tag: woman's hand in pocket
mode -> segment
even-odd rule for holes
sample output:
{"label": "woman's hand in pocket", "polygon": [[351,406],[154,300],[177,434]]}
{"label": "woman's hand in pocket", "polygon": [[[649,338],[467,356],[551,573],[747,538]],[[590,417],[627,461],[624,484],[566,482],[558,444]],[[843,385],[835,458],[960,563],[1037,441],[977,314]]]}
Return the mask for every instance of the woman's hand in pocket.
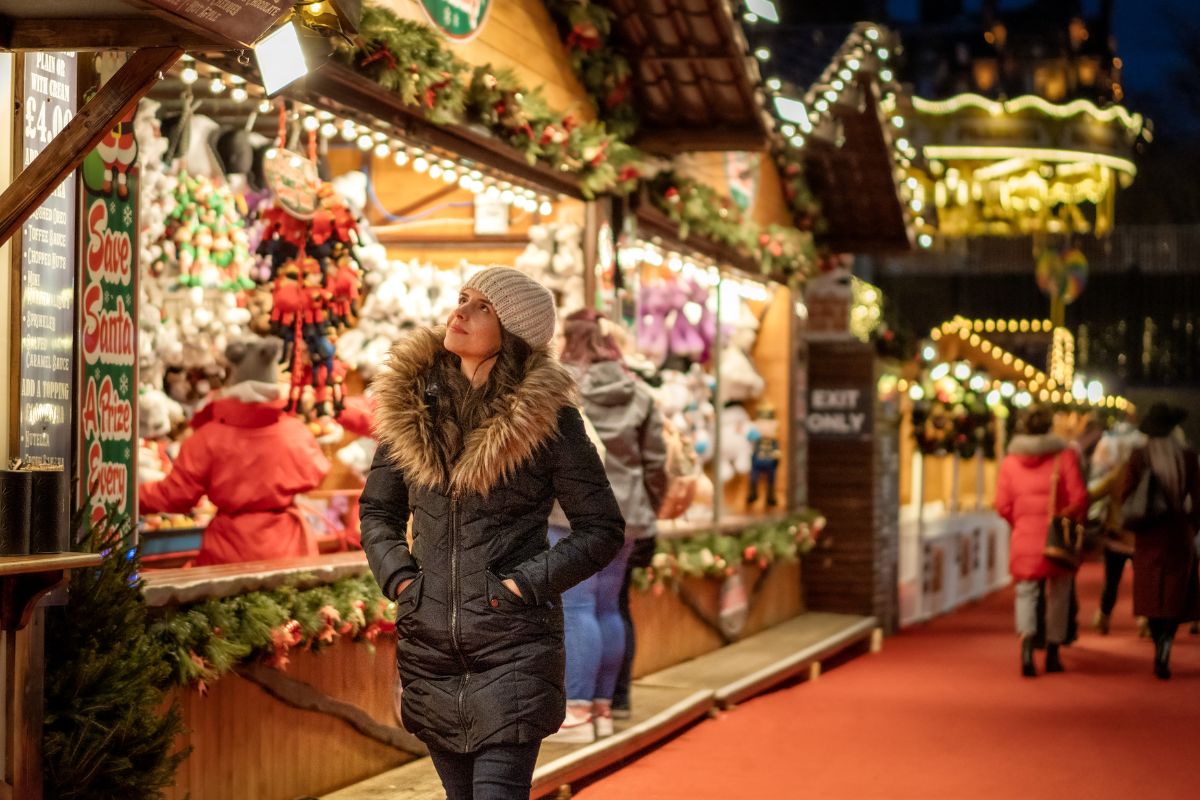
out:
{"label": "woman's hand in pocket", "polygon": [[414,582],[415,578],[412,578],[401,581],[396,590],[396,597],[398,597]]}
{"label": "woman's hand in pocket", "polygon": [[501,582],[509,591],[517,597],[523,599],[523,596],[518,586],[513,579],[505,579]]}

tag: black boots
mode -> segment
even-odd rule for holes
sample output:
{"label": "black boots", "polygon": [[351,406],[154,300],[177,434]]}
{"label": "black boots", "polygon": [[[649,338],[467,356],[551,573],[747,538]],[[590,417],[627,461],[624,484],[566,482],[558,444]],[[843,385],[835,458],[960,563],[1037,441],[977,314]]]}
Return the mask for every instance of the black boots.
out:
{"label": "black boots", "polygon": [[1059,656],[1059,644],[1048,644],[1046,650],[1045,671],[1047,674],[1064,672],[1064,668]]}
{"label": "black boots", "polygon": [[1034,661],[1034,637],[1030,636],[1022,637],[1021,644],[1021,672],[1024,677],[1035,677],[1037,673]]}
{"label": "black boots", "polygon": [[1171,638],[1163,636],[1155,639],[1155,651],[1154,674],[1161,680],[1168,680],[1172,677],[1169,663],[1173,642]]}

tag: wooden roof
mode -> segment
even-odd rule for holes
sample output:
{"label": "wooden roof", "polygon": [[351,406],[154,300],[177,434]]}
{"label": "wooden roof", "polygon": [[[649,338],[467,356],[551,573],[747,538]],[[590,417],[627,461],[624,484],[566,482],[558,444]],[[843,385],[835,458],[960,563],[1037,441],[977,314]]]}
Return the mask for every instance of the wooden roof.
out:
{"label": "wooden roof", "polygon": [[710,150],[762,151],[768,148],[771,119],[763,107],[765,98],[758,86],[760,79],[757,63],[747,52],[747,42],[729,3],[719,0],[613,0],[608,5],[614,11],[613,43],[631,62],[641,126],[635,145],[660,154]]}

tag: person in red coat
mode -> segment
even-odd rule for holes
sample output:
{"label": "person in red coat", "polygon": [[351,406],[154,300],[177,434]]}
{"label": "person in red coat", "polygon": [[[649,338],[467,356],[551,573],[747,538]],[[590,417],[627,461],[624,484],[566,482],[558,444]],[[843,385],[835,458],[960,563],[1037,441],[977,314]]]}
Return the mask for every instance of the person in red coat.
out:
{"label": "person in red coat", "polygon": [[206,494],[218,510],[204,534],[196,566],[276,559],[318,553],[314,536],[293,502],[295,495],[317,488],[331,467],[306,425],[284,411],[284,397],[273,373],[283,343],[274,337],[230,344],[225,354],[233,369],[233,383],[192,418],[193,435],[184,440],[170,473],[163,480],[141,484],[139,491],[140,513],[187,513]]}
{"label": "person in red coat", "polygon": [[1043,583],[1046,601],[1044,622],[1047,637],[1046,672],[1062,672],[1059,647],[1066,638],[1074,572],[1050,561],[1043,556],[1051,513],[1052,485],[1057,475],[1056,513],[1082,519],[1087,507],[1087,493],[1077,454],[1065,440],[1051,433],[1054,412],[1044,406],[1028,409],[1021,420],[1000,468],[995,500],[996,510],[1011,525],[1010,571],[1016,583],[1016,627],[1021,639],[1022,674],[1031,677],[1037,674],[1033,661],[1034,639],[1038,626],[1038,599]]}
{"label": "person in red coat", "polygon": [[1140,520],[1130,520],[1128,526],[1136,534],[1133,558],[1135,615],[1147,617],[1155,646],[1154,672],[1159,679],[1171,678],[1170,657],[1177,628],[1181,622],[1200,620],[1200,579],[1197,566],[1196,535],[1200,522],[1200,459],[1195,451],[1185,448],[1174,436],[1175,430],[1188,414],[1185,410],[1157,402],[1151,408],[1139,428],[1148,438],[1146,445],[1132,453],[1121,497],[1125,499],[1132,494],[1146,472],[1150,471],[1150,513]]}

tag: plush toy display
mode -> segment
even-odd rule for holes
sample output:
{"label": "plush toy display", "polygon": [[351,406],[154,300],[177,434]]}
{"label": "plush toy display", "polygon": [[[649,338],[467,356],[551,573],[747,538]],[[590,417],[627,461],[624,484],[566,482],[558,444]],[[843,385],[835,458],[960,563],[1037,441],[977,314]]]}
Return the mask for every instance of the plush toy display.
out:
{"label": "plush toy display", "polygon": [[139,450],[137,478],[139,482],[161,480],[169,472],[174,453],[177,449],[173,444],[169,435],[174,427],[185,420],[183,407],[159,389],[144,389],[139,393],[138,404]]}
{"label": "plush toy display", "polygon": [[690,363],[707,363],[711,356],[717,333],[716,318],[709,306],[710,297],[708,289],[690,279],[648,283],[642,286],[638,300],[638,317],[636,336],[639,350],[661,367],[670,359]]}
{"label": "plush toy display", "polygon": [[233,291],[250,289],[255,285],[250,276],[253,260],[249,248],[249,238],[245,225],[245,209],[239,205],[239,200],[226,185],[184,172],[179,175],[174,187],[171,210],[165,214],[165,228],[160,254],[152,266],[153,274],[174,277],[180,286],[211,288]]}
{"label": "plush toy display", "polygon": [[767,509],[774,508],[778,505],[776,493],[776,481],[778,465],[781,455],[781,446],[778,436],[778,422],[774,410],[768,406],[758,408],[755,423],[747,435],[753,446],[747,503],[748,507],[756,503],[760,493],[760,483],[765,482],[766,486],[765,494]]}
{"label": "plush toy display", "polygon": [[754,452],[751,435],[752,426],[749,414],[741,404],[729,404],[722,409],[720,421],[721,431],[721,455],[718,474],[722,485],[737,476],[751,472],[751,463]]}
{"label": "plush toy display", "polygon": [[515,259],[513,266],[539,281],[555,294],[558,308],[568,312],[586,306],[582,277],[584,266],[582,239],[583,232],[581,227],[573,223],[554,223],[531,226],[529,230],[530,245]]}

